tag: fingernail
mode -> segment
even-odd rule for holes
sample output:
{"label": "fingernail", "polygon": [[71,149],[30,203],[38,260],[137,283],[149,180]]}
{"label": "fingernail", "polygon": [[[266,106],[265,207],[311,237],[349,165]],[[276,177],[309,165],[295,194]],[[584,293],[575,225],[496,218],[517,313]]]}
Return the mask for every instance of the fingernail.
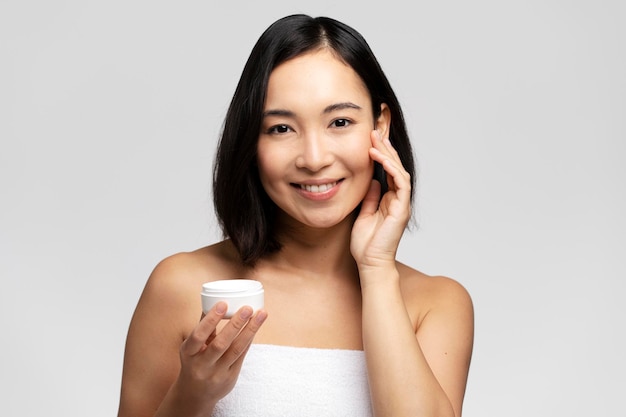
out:
{"label": "fingernail", "polygon": [[264,322],[267,317],[267,312],[263,311],[259,311],[256,316],[255,320],[257,324],[261,324]]}
{"label": "fingernail", "polygon": [[252,314],[252,309],[248,307],[246,307],[241,311],[240,316],[242,319],[246,320],[250,318]]}
{"label": "fingernail", "polygon": [[227,310],[227,306],[224,302],[220,302],[216,304],[216,308],[215,309],[218,314],[224,314]]}

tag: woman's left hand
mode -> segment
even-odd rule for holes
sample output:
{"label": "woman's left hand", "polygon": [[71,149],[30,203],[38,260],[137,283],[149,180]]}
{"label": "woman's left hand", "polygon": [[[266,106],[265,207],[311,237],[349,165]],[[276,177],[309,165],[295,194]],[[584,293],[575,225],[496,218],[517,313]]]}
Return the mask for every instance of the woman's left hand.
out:
{"label": "woman's left hand", "polygon": [[380,200],[381,184],[374,179],[362,203],[360,212],[353,226],[351,237],[351,252],[360,270],[395,267],[395,257],[400,240],[410,218],[411,181],[409,173],[405,170],[397,152],[388,139],[383,139],[378,131],[374,130],[371,134],[372,146],[369,152],[372,159],[381,164],[387,175],[388,190]]}

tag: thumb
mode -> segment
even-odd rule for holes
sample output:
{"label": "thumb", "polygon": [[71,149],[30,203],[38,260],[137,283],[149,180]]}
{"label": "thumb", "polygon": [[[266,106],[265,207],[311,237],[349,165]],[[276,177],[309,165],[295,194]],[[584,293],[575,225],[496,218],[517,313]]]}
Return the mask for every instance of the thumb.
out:
{"label": "thumb", "polygon": [[373,215],[378,209],[380,197],[381,188],[381,184],[376,180],[372,180],[369,189],[362,202],[360,213],[360,215]]}

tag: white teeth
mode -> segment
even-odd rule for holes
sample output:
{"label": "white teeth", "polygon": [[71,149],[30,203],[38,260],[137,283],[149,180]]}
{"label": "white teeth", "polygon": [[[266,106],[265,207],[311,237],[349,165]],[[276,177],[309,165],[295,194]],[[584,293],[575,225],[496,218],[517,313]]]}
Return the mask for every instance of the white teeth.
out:
{"label": "white teeth", "polygon": [[334,182],[332,183],[317,185],[310,185],[300,184],[300,188],[309,192],[316,193],[321,193],[326,191],[330,189],[335,186],[338,182]]}

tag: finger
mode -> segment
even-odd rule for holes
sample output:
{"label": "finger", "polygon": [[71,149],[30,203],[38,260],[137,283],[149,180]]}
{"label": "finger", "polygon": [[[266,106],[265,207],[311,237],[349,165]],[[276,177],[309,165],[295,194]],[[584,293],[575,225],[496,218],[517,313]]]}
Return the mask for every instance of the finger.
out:
{"label": "finger", "polygon": [[[379,132],[375,130],[372,134],[372,142],[373,148],[381,153],[377,155],[383,158],[387,158],[397,163],[397,166],[402,168],[399,170],[406,172],[403,164],[399,154],[391,142],[389,138],[383,138]],[[378,161],[382,163],[382,160],[375,159]]]}
{"label": "finger", "polygon": [[208,340],[215,335],[216,329],[218,324],[226,312],[228,306],[223,302],[218,302],[200,321],[193,330],[187,339],[183,343],[181,347],[182,352],[188,355],[194,355],[203,350]]}
{"label": "finger", "polygon": [[388,189],[394,191],[398,194],[400,194],[404,197],[410,196],[411,183],[410,182],[410,176],[404,169],[388,159],[386,159],[381,163],[388,176],[387,178],[388,182]]}
{"label": "finger", "polygon": [[373,149],[377,149],[381,152],[387,152],[386,147],[384,143],[383,144],[383,139],[379,131],[374,129],[371,133],[371,139]]}
{"label": "finger", "polygon": [[248,351],[249,350],[252,343],[249,343],[245,348],[242,354],[238,356],[232,364],[230,364],[229,369],[232,372],[239,374]]}
{"label": "finger", "polygon": [[372,134],[372,144],[373,148],[378,150],[383,155],[400,163],[400,159],[398,154],[388,138],[384,139],[378,130],[374,130]]}
{"label": "finger", "polygon": [[242,306],[235,314],[221,331],[212,341],[208,348],[221,357],[226,350],[229,349],[234,339],[238,335],[248,322],[252,316],[253,312],[252,308],[249,306]]}
{"label": "finger", "polygon": [[399,161],[401,161],[400,158],[400,157],[397,151],[391,142],[389,138],[385,138],[384,140],[383,138],[383,143],[385,146],[385,147],[390,153],[392,155]]}
{"label": "finger", "polygon": [[384,153],[376,148],[370,148],[370,157],[375,161],[380,163],[387,174],[389,174],[390,178],[388,176],[388,184],[390,189],[395,189],[395,183],[403,177],[407,185],[411,186],[409,181],[410,177],[399,160],[395,157]]}
{"label": "finger", "polygon": [[373,160],[382,164],[386,160],[393,162],[402,167],[402,163],[397,153],[392,147],[390,148],[385,145],[382,140],[374,140],[373,145],[370,149],[370,156]]}
{"label": "finger", "polygon": [[225,365],[232,368],[240,365],[256,334],[265,321],[268,315],[266,311],[260,310],[253,316],[233,341],[229,349],[224,354],[220,360]]}

